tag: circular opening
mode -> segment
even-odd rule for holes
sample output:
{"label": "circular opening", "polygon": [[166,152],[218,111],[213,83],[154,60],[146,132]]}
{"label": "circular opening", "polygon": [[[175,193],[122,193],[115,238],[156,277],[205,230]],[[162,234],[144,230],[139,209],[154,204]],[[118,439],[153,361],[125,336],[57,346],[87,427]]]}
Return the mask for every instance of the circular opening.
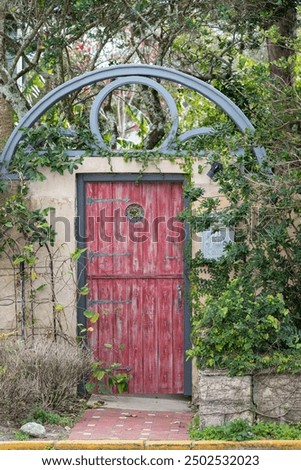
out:
{"label": "circular opening", "polygon": [[101,147],[109,149],[144,149],[149,150],[157,148],[165,148],[174,138],[177,132],[178,118],[176,104],[168,91],[156,81],[143,77],[126,77],[112,82],[102,89],[95,99],[90,114],[90,126]]}
{"label": "circular opening", "polygon": [[135,203],[128,205],[125,211],[125,215],[129,221],[129,222],[134,223],[138,222],[143,220],[144,216],[144,210],[142,206],[136,203]]}

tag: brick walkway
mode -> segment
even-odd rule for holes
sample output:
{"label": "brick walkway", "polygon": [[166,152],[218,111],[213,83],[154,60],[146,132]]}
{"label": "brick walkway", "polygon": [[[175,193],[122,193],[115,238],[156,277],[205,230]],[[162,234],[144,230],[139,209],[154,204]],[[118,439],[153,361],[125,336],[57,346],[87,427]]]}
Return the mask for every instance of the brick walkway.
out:
{"label": "brick walkway", "polygon": [[130,409],[99,408],[95,409],[87,410],[72,430],[69,436],[69,440],[93,440],[110,439],[135,440],[140,439],[147,440],[189,440],[188,427],[193,417],[193,413],[189,411],[185,412],[155,411],[137,411]]}

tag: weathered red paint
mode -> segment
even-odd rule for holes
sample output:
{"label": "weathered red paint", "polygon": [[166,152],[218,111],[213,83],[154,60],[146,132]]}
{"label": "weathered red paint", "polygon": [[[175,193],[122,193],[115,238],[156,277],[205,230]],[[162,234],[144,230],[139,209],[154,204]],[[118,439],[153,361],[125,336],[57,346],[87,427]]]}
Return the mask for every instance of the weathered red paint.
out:
{"label": "weathered red paint", "polygon": [[[89,343],[98,359],[108,364],[118,362],[122,367],[130,367],[132,378],[129,385],[129,393],[170,394],[183,393],[184,342],[183,259],[184,233],[183,224],[176,219],[177,214],[183,209],[182,184],[170,182],[144,182],[140,183],[128,182],[92,182],[86,184],[86,216],[88,260],[87,265],[87,279],[90,290],[88,304],[90,308],[100,313],[100,318],[89,338]],[[134,223],[129,221],[125,216],[126,207],[135,203],[141,205],[144,211],[144,219]]]}

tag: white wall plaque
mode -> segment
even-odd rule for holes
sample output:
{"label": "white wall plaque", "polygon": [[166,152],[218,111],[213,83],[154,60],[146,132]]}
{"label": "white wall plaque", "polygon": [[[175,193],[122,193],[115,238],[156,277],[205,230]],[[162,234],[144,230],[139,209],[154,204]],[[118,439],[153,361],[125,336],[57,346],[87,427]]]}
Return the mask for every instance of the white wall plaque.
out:
{"label": "white wall plaque", "polygon": [[218,231],[213,231],[212,229],[206,230],[202,232],[202,251],[204,258],[209,259],[219,259],[224,253],[226,243],[227,244],[234,241],[234,229],[227,227],[220,227]]}

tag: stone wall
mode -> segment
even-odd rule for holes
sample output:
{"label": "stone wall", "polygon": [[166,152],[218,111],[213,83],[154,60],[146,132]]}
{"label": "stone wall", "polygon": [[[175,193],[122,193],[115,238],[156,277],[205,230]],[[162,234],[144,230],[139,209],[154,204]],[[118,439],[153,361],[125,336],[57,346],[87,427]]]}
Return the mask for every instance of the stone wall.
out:
{"label": "stone wall", "polygon": [[270,372],[259,373],[253,376],[229,377],[226,371],[221,371],[205,370],[200,372],[199,389],[199,405],[200,427],[223,425],[235,419],[245,419],[251,424],[259,420],[272,420],[282,422],[292,422],[301,421],[301,374],[293,375],[277,374]]}
{"label": "stone wall", "polygon": [[253,396],[254,401],[256,404],[256,413],[259,419],[271,419],[284,422],[294,422],[301,421],[301,374],[292,375],[280,374],[266,374],[262,373],[254,376]]}
{"label": "stone wall", "polygon": [[251,422],[253,418],[251,403],[252,398],[251,381],[251,376],[235,377],[228,377],[226,372],[208,370],[200,372],[199,414],[200,412],[200,426],[205,427],[211,425],[215,426],[222,425],[229,421],[236,419],[246,419]]}

